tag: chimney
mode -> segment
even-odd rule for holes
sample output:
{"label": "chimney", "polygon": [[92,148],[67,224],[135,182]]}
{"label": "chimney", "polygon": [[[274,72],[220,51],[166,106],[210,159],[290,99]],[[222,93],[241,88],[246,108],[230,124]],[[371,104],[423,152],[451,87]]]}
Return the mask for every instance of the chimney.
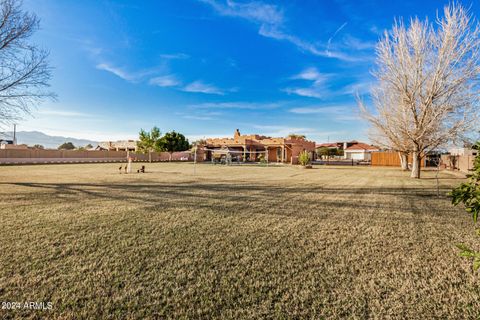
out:
{"label": "chimney", "polygon": [[239,129],[236,129],[234,134],[234,138],[235,140],[241,135]]}

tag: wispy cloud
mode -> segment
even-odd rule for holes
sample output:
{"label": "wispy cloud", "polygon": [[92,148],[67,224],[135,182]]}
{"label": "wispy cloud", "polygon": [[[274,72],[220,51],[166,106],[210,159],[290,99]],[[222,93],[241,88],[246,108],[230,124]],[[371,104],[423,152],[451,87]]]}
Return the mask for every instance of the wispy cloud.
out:
{"label": "wispy cloud", "polygon": [[313,128],[300,127],[296,127],[276,125],[253,125],[254,128],[260,130],[260,133],[273,136],[285,136],[289,134],[305,134],[309,133],[314,132],[317,130]]}
{"label": "wispy cloud", "polygon": [[[145,69],[138,70],[132,71],[128,70],[125,68],[116,66],[114,63],[108,62],[103,62],[96,65],[96,69],[108,72],[126,81],[134,83],[143,82],[147,78],[151,76],[162,72],[164,68],[162,66],[158,66]],[[151,78],[151,81],[156,78]],[[150,84],[155,84],[154,82]],[[157,81],[160,83],[160,80]],[[164,79],[165,81],[168,79]],[[162,77],[157,77],[158,78]]]}
{"label": "wispy cloud", "polygon": [[316,98],[323,98],[329,94],[329,91],[326,84],[327,80],[333,76],[330,74],[320,73],[316,68],[312,67],[304,70],[298,74],[290,78],[296,80],[305,80],[311,82],[306,88],[305,86],[301,87],[297,86],[284,88],[283,91],[289,94],[295,94],[300,96]]}
{"label": "wispy cloud", "polygon": [[367,50],[371,50],[375,48],[376,44],[376,42],[370,41],[365,41],[357,38],[350,35],[345,35],[343,38],[343,46],[350,49],[357,51]]}
{"label": "wispy cloud", "polygon": [[371,32],[378,36],[382,36],[384,34],[385,30],[380,28],[376,25],[371,25],[369,29],[370,31]]}
{"label": "wispy cloud", "polygon": [[188,119],[204,121],[207,120],[215,120],[216,118],[210,116],[206,116],[190,115],[186,115],[182,118]]}
{"label": "wispy cloud", "polygon": [[290,134],[302,134],[307,136],[307,139],[313,139],[324,138],[330,136],[334,136],[344,134],[344,131],[320,131],[316,128],[304,127],[297,127],[285,125],[252,125],[258,132],[256,133],[262,134],[267,136],[278,137],[284,137]]}
{"label": "wispy cloud", "polygon": [[338,121],[352,121],[360,119],[357,108],[354,106],[338,105],[331,106],[316,106],[293,108],[288,111],[296,114],[305,115],[320,114],[328,116],[333,120]]}
{"label": "wispy cloud", "polygon": [[183,91],[190,92],[199,93],[210,94],[221,95],[225,95],[225,90],[219,88],[213,85],[205,83],[199,80],[193,82],[188,84],[182,88]]}
{"label": "wispy cloud", "polygon": [[135,80],[135,76],[119,67],[116,67],[107,63],[101,63],[96,65],[96,68],[100,70],[106,71],[111,73],[122,79],[130,82]]}
{"label": "wispy cloud", "polygon": [[[314,55],[319,56],[338,59],[352,62],[362,60],[357,56],[351,56],[347,54],[327,49],[325,44],[323,47],[308,41],[304,40],[297,36],[292,34],[286,30],[284,11],[278,6],[257,1],[245,2],[239,3],[232,0],[227,0],[225,3],[217,0],[198,0],[209,5],[219,14],[223,16],[235,17],[244,19],[259,26],[258,33],[265,37],[286,41],[291,43],[302,51],[310,53]],[[345,22],[335,33],[330,39],[331,39],[346,26]]]}
{"label": "wispy cloud", "polygon": [[217,111],[199,110],[201,109],[197,110],[192,110],[188,113],[178,112],[177,115],[183,117],[181,118],[187,119],[205,121],[218,120],[218,116],[222,115],[222,113]]}
{"label": "wispy cloud", "polygon": [[175,59],[188,59],[190,56],[184,53],[176,53],[174,54],[161,54],[160,57],[164,59],[174,60]]}
{"label": "wispy cloud", "polygon": [[319,72],[316,68],[312,67],[305,70],[289,78],[292,80],[302,80],[311,82],[306,86],[291,86],[283,89],[283,91],[289,94],[295,94],[301,96],[323,99],[335,96],[351,95],[361,94],[361,95],[369,93],[373,84],[372,79],[365,77],[361,79],[357,79],[353,82],[341,88],[331,88],[329,84],[331,79],[338,76],[338,75]]}
{"label": "wispy cloud", "polygon": [[228,0],[224,3],[214,0],[198,0],[201,2],[208,4],[220,14],[225,16],[240,17],[259,24],[278,25],[282,24],[284,19],[283,13],[277,6],[254,1],[245,3],[238,3],[231,0]]}
{"label": "wispy cloud", "polygon": [[327,43],[327,52],[330,52],[330,48],[332,41],[335,37],[348,23],[349,22],[346,22],[342,24],[334,33],[328,40]]}
{"label": "wispy cloud", "polygon": [[[374,42],[361,40],[348,34],[343,35],[339,40],[334,43],[333,41],[339,32],[345,27],[347,23],[345,23],[338,29],[337,29],[333,36],[328,39],[327,45],[326,54],[333,58],[337,58],[341,60],[352,62],[365,61],[371,60],[374,57],[369,53],[365,51],[372,51],[377,43]],[[349,54],[344,53],[348,52]]]}
{"label": "wispy cloud", "polygon": [[291,77],[292,79],[309,80],[317,82],[322,82],[327,79],[328,75],[329,74],[324,74],[319,72],[316,67],[311,67],[304,70],[298,74]]}
{"label": "wispy cloud", "polygon": [[326,92],[321,88],[309,87],[311,88],[285,88],[283,91],[289,94],[294,94],[300,96],[314,98],[318,98],[318,99],[322,98],[326,96]]}
{"label": "wispy cloud", "polygon": [[300,114],[342,114],[348,112],[350,108],[348,108],[345,106],[315,106],[313,107],[305,107],[293,108],[289,110],[290,112]]}
{"label": "wispy cloud", "polygon": [[359,94],[361,95],[370,93],[374,82],[365,80],[365,81],[358,82],[350,84],[344,87],[341,91],[342,94],[349,95],[354,95]]}
{"label": "wispy cloud", "polygon": [[80,47],[87,52],[90,57],[97,57],[103,53],[105,52],[104,48],[101,46],[95,43],[92,39],[86,38],[82,38],[80,39],[75,39],[76,42],[79,43]]}
{"label": "wispy cloud", "polygon": [[92,117],[92,115],[80,112],[75,111],[59,110],[45,109],[41,109],[37,111],[38,114],[51,116],[68,117]]}
{"label": "wispy cloud", "polygon": [[152,85],[162,87],[173,87],[181,85],[181,82],[175,76],[171,75],[167,75],[165,76],[161,76],[152,78],[149,80],[149,84]]}
{"label": "wispy cloud", "polygon": [[200,80],[194,81],[185,85],[183,85],[181,80],[174,75],[165,75],[152,78],[149,80],[149,84],[154,86],[165,87],[172,87],[178,90],[188,92],[219,95],[224,95],[228,92],[232,92],[237,90],[235,88],[231,89],[222,89],[212,84],[206,83]]}
{"label": "wispy cloud", "polygon": [[217,103],[205,103],[192,105],[188,106],[193,109],[240,109],[259,110],[276,109],[284,104],[279,102],[269,103],[265,103],[243,102],[219,102]]}

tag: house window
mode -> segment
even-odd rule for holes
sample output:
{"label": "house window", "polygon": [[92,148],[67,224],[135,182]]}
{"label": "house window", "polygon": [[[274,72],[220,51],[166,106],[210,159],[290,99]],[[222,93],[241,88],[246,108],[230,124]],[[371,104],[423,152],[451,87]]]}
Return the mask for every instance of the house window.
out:
{"label": "house window", "polygon": [[282,150],[281,148],[277,148],[277,161],[280,161],[282,157]]}

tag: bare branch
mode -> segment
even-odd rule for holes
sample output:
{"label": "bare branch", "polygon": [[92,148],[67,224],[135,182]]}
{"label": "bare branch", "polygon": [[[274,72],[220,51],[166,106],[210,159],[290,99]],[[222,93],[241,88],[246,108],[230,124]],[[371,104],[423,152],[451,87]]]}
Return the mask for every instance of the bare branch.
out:
{"label": "bare branch", "polygon": [[30,113],[31,108],[36,106],[46,98],[55,98],[54,94],[45,90],[48,88],[51,77],[51,68],[48,62],[48,52],[28,43],[29,38],[39,28],[39,21],[36,15],[22,11],[20,0],[1,0],[0,5],[0,123],[4,124],[21,119],[25,115]]}
{"label": "bare branch", "polygon": [[455,3],[444,7],[443,17],[437,17],[435,25],[426,20],[422,22],[417,18],[411,19],[408,27],[401,21],[395,21],[392,30],[377,44],[377,68],[373,74],[379,82],[372,92],[374,111],[369,111],[361,101],[359,104],[363,117],[371,123],[375,141],[381,141],[394,150],[415,154],[412,176],[419,177],[418,161],[422,155],[457,138],[461,137],[478,125],[479,105],[478,101],[480,68],[480,27],[467,10]]}

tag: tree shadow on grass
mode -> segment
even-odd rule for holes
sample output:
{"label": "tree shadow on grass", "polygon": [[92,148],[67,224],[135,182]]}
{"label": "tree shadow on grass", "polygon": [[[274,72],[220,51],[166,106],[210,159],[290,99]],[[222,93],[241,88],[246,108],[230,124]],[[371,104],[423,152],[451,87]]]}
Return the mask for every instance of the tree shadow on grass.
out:
{"label": "tree shadow on grass", "polygon": [[[403,188],[397,187],[318,187],[314,188],[297,186],[283,187],[259,184],[199,183],[184,183],[174,184],[168,183],[126,184],[86,183],[38,183],[19,182],[15,183],[0,183],[0,185],[13,185],[35,189],[35,200],[44,202],[48,204],[53,198],[57,202],[80,201],[97,199],[130,203],[134,203],[142,207],[147,207],[151,210],[163,210],[183,208],[236,213],[243,213],[247,212],[285,215],[290,216],[321,216],[327,213],[348,212],[352,213],[384,211],[394,213],[405,213],[437,215],[451,214],[454,209],[444,205],[448,200],[447,193],[450,189],[442,185],[438,198],[436,188],[407,187]],[[31,193],[26,193],[25,198],[31,197]]]}

